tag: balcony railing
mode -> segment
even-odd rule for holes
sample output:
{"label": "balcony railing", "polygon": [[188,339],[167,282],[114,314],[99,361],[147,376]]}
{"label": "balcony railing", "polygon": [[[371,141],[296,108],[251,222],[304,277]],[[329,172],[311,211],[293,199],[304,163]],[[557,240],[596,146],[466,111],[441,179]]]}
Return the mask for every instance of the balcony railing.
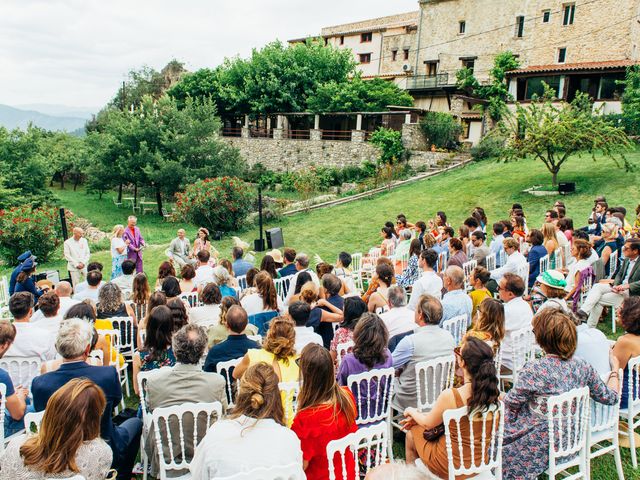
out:
{"label": "balcony railing", "polygon": [[408,76],[407,80],[406,90],[423,89],[432,89],[448,85],[449,77],[448,73],[442,73],[434,76],[420,75],[409,77]]}

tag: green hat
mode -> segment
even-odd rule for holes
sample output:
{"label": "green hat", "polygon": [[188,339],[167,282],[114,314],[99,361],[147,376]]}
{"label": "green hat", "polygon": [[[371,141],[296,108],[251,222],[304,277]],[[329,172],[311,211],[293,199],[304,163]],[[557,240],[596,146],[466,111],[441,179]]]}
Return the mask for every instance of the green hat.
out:
{"label": "green hat", "polygon": [[547,270],[541,275],[537,277],[536,281],[540,283],[548,286],[552,288],[564,288],[567,284],[563,274],[559,271],[555,270]]}

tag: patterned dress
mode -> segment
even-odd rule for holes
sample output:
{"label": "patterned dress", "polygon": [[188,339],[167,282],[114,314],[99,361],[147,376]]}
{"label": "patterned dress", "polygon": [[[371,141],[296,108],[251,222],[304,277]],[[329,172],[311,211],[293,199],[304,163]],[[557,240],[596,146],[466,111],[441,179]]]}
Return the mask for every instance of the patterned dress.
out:
{"label": "patterned dress", "polygon": [[177,363],[171,347],[169,347],[166,351],[161,354],[160,357],[153,360],[149,360],[148,356],[149,352],[145,351],[141,351],[139,352],[141,363],[140,371],[148,371],[161,368],[167,366],[173,366]]}
{"label": "patterned dress", "polygon": [[400,275],[396,275],[397,284],[401,286],[406,288],[413,285],[418,279],[422,273],[418,265],[418,255],[412,255],[409,259],[406,269]]}
{"label": "patterned dress", "polygon": [[606,386],[592,366],[580,359],[575,358],[565,361],[550,355],[545,357],[529,362],[518,375],[517,383],[504,399],[505,409],[505,425],[503,459],[503,476],[505,480],[513,479],[522,480],[535,478],[548,468],[548,451],[549,447],[547,418],[547,398],[574,389],[589,386],[592,399],[603,404],[612,405],[617,401],[617,393]]}

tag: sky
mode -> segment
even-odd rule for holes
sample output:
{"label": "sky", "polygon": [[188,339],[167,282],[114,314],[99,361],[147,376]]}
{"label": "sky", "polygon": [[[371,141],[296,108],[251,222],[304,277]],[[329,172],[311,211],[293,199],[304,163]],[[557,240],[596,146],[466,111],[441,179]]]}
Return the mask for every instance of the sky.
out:
{"label": "sky", "polygon": [[311,2],[296,0],[185,0],[181,2],[170,0],[0,0],[0,105],[49,104],[95,108],[103,105],[112,97],[129,70],[147,65],[159,70],[174,57],[183,62],[189,71],[218,65],[225,57],[249,55],[252,48],[259,47],[275,39],[286,40],[319,33],[321,27],[418,10],[418,0],[326,0]]}

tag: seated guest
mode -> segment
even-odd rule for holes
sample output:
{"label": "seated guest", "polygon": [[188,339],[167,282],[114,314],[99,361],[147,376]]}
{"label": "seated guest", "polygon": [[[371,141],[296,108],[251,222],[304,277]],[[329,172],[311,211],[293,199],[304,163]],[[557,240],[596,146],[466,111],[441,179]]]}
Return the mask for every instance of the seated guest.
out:
{"label": "seated guest", "polygon": [[[220,402],[224,412],[227,408],[226,383],[224,378],[220,374],[202,371],[199,362],[206,350],[207,340],[206,334],[202,328],[196,325],[185,325],[173,335],[172,342],[173,351],[176,358],[176,365],[171,369],[160,369],[148,378],[146,385],[146,405],[151,413],[157,408],[174,406],[190,402],[196,403],[201,402],[211,403]],[[158,457],[153,426],[149,431],[145,445],[148,456],[151,460],[151,473],[153,477],[158,477]],[[180,453],[191,458],[194,452],[193,435],[193,424],[185,424],[185,450]],[[206,428],[207,423],[199,419],[198,432]],[[172,435],[175,439],[181,434],[176,431],[172,431]]]}
{"label": "seated guest", "polygon": [[194,266],[190,264],[187,264],[182,267],[181,272],[180,288],[182,293],[189,293],[197,291],[197,286],[194,280],[196,273]]}
{"label": "seated guest", "polygon": [[176,332],[189,323],[189,316],[187,312],[187,308],[184,301],[178,298],[168,300],[167,306],[170,310],[172,315],[173,323],[173,331]]}
{"label": "seated guest", "polygon": [[493,236],[492,240],[490,244],[490,251],[496,255],[496,267],[500,267],[502,266],[500,261],[501,253],[503,250],[503,242],[504,238],[505,238],[503,234],[504,230],[504,226],[501,222],[493,223],[492,230],[493,228]]}
{"label": "seated guest", "polygon": [[337,359],[337,346],[341,344],[346,343],[353,340],[353,333],[358,321],[364,313],[368,311],[366,303],[359,297],[348,297],[344,299],[343,315],[343,319],[335,333],[330,345],[330,353],[335,362]]}
{"label": "seated guest", "polygon": [[349,292],[355,292],[356,290],[352,270],[349,268],[352,262],[352,257],[349,253],[345,252],[340,252],[337,259],[333,274],[337,276],[342,282],[346,291]]}
{"label": "seated guest", "polygon": [[437,244],[433,246],[433,250],[438,254],[445,253],[449,254],[449,250],[450,240],[455,237],[455,232],[453,228],[449,226],[442,227],[440,235],[438,236],[439,240]]}
{"label": "seated guest", "polygon": [[544,239],[541,231],[536,229],[532,229],[527,237],[527,241],[531,246],[528,253],[527,258],[529,265],[529,273],[528,284],[529,288],[533,287],[537,278],[540,273],[540,259],[547,255],[547,251],[543,244]]}
{"label": "seated guest", "polygon": [[468,292],[472,302],[472,311],[471,318],[475,317],[479,305],[487,298],[492,298],[492,294],[486,286],[490,280],[490,273],[485,267],[477,266],[470,275],[470,284],[473,288],[471,292]]}
{"label": "seated guest", "polygon": [[260,345],[256,342],[247,338],[247,336],[244,332],[248,324],[248,317],[246,311],[241,307],[237,305],[232,305],[226,313],[225,318],[225,325],[228,331],[228,337],[223,341],[212,347],[209,351],[206,358],[203,369],[207,372],[216,372],[218,363],[240,358],[244,357],[249,349],[259,349]]}
{"label": "seated guest", "polygon": [[[208,328],[208,347],[211,348],[227,339],[229,335],[229,329],[226,322],[227,322],[226,317],[229,309],[235,305],[240,307],[240,304],[236,298],[227,296],[222,298],[220,305],[220,310],[219,323],[213,326]],[[247,324],[246,328],[241,333],[248,335],[258,335],[258,329],[255,325]]]}
{"label": "seated guest", "polygon": [[502,277],[507,273],[511,273],[515,274],[521,266],[525,265],[527,262],[526,258],[519,252],[519,245],[518,241],[512,238],[506,238],[503,242],[503,248],[508,257],[506,263],[502,266],[491,271],[491,278],[499,282]]}
{"label": "seated guest", "polygon": [[263,271],[268,272],[272,279],[279,279],[274,258],[270,254],[266,254],[263,258],[261,262],[259,271]]}
{"label": "seated guest", "polygon": [[[592,265],[600,259],[596,251],[591,246],[589,239],[589,235],[585,231],[579,230],[575,230],[573,233],[573,241],[580,239],[581,240],[585,240],[589,245],[590,249],[590,253],[588,259],[590,266],[594,266]],[[568,260],[568,265],[571,265],[576,259],[572,256]],[[622,262],[622,258],[620,258],[620,263]]]}
{"label": "seated guest", "polygon": [[294,275],[297,273],[295,262],[296,256],[296,251],[291,248],[285,248],[283,252],[284,261],[284,265],[278,272],[281,278],[283,278]]}
{"label": "seated guest", "polygon": [[414,321],[414,312],[406,306],[406,294],[404,289],[400,286],[394,286],[388,289],[388,310],[381,314],[380,317],[387,329],[389,338],[415,329],[416,325]]}
{"label": "seated guest", "polygon": [[442,295],[443,282],[439,275],[435,272],[438,260],[438,256],[434,249],[426,249],[421,252],[418,265],[422,271],[420,278],[413,284],[411,298],[409,302],[408,308],[414,311],[420,298],[424,293],[440,299]]}
{"label": "seated guest", "polygon": [[79,292],[76,291],[76,293],[73,298],[79,301],[89,300],[95,304],[99,301],[98,297],[102,284],[102,273],[98,270],[93,270],[88,272],[86,277],[87,287]]}
{"label": "seated guest", "polygon": [[165,294],[167,302],[172,299],[179,298],[182,293],[180,289],[179,282],[176,277],[170,276],[162,280],[161,292]]}
{"label": "seated guest", "polygon": [[413,234],[411,230],[407,228],[403,228],[399,233],[399,237],[400,241],[396,247],[393,255],[396,260],[400,260],[401,256],[409,252],[410,246],[412,240]]}
{"label": "seated guest", "polygon": [[119,317],[134,317],[134,312],[130,305],[126,304],[123,297],[122,292],[116,284],[109,282],[104,285],[99,291],[96,309],[97,319],[109,319]]}
{"label": "seated guest", "polygon": [[289,289],[293,293],[291,296],[289,302],[290,303],[296,302],[301,300],[300,296],[303,286],[310,282],[312,283],[311,275],[307,272],[301,272],[300,275],[297,275],[295,283],[291,283]]}
{"label": "seated guest", "polygon": [[0,463],[3,478],[41,480],[61,476],[68,478],[75,474],[80,474],[87,480],[103,480],[109,471],[113,458],[111,448],[100,436],[100,419],[105,410],[106,401],[104,392],[92,380],[76,378],[71,380],[55,392],[50,398],[38,432],[34,434],[21,435],[10,442]]}
{"label": "seated guest", "polygon": [[192,257],[191,245],[188,238],[186,238],[186,233],[184,229],[179,229],[177,232],[177,237],[172,240],[167,251],[167,256],[175,262],[180,268],[186,265],[195,263]]}
{"label": "seated guest", "polygon": [[172,263],[168,261],[164,261],[159,266],[155,290],[160,290],[162,286],[163,281],[167,278],[176,276],[176,272],[174,267]]}
{"label": "seated guest", "polygon": [[[640,297],[634,296],[626,299],[616,312],[620,325],[624,328],[625,334],[619,337],[613,347],[612,353],[616,358],[620,368],[624,369],[624,376],[622,388],[621,408],[627,408],[629,396],[628,386],[629,382],[629,374],[628,363],[631,358],[636,357],[640,355]],[[612,366],[611,371],[617,371]],[[600,331],[594,328],[593,331]]]}
{"label": "seated guest", "polygon": [[189,308],[189,322],[200,325],[208,324],[206,325],[214,325],[219,323],[220,313],[220,305],[222,298],[219,287],[213,283],[208,283],[203,289],[199,296],[203,305],[195,307]]}
{"label": "seated guest", "polygon": [[565,299],[566,291],[565,293],[566,282],[562,273],[556,270],[547,270],[541,275],[537,277],[536,281],[538,282],[541,293],[544,295],[544,302],[538,307],[537,312],[549,307],[554,308],[560,308],[568,312],[569,308]]}
{"label": "seated guest", "polygon": [[[63,358],[63,363],[58,370],[44,374],[34,379],[32,389],[35,411],[43,411],[49,400],[56,391],[73,379],[83,377],[93,381],[106,395],[106,406],[102,414],[100,434],[109,444],[113,453],[112,467],[118,471],[117,480],[129,480],[139,447],[143,421],[137,418],[128,419],[118,426],[114,425],[112,418],[113,409],[122,399],[121,385],[118,373],[114,367],[100,367],[90,366],[86,363],[91,347],[93,330],[87,322],[77,319],[71,319],[62,323],[56,341],[56,349]],[[76,432],[79,424],[86,425],[86,422],[81,422],[75,417],[66,417],[74,419],[73,428]]]}
{"label": "seated guest", "polygon": [[125,260],[122,264],[122,274],[111,281],[111,282],[119,287],[123,294],[125,300],[130,300],[133,288],[133,282],[135,275],[135,262],[129,260]]}
{"label": "seated guest", "polygon": [[[368,304],[370,298],[380,285],[379,281],[376,275],[374,274],[372,279],[368,282],[368,287],[366,292],[362,295],[362,299]],[[376,268],[381,265],[384,264],[388,266],[393,270],[394,264],[389,258],[380,256],[376,262]],[[392,283],[395,283],[395,275],[392,278]]]}
{"label": "seated guest", "polygon": [[461,267],[453,266],[448,266],[444,274],[443,279],[444,286],[447,292],[442,299],[443,315],[442,322],[464,314],[470,322],[471,319],[472,309],[472,301],[465,291],[465,274]]}
{"label": "seated guest", "polygon": [[[266,254],[273,258],[273,260],[277,271],[278,270],[282,268],[283,268],[283,264],[284,262],[282,253],[279,249],[275,248],[270,251]],[[278,272],[276,278],[280,278],[279,274]]]}
{"label": "seated guest", "polygon": [[146,312],[146,307],[151,293],[150,288],[146,274],[142,273],[139,273],[134,276],[131,298],[131,305],[134,310],[136,323],[140,323],[144,317]]}
{"label": "seated guest", "polygon": [[577,339],[575,325],[570,316],[561,310],[548,308],[537,314],[532,322],[536,342],[547,355],[528,362],[518,374],[517,382],[504,398],[505,412],[504,445],[504,458],[518,460],[503,462],[503,478],[510,479],[535,478],[546,470],[549,464],[549,449],[548,424],[546,416],[539,413],[546,411],[549,397],[567,392],[573,389],[588,386],[592,400],[608,405],[614,405],[618,400],[619,383],[617,358],[612,356],[612,370],[605,385],[593,367],[583,360],[574,357]]}
{"label": "seated guest", "polygon": [[323,341],[321,336],[314,332],[313,328],[307,326],[311,312],[311,308],[307,303],[299,301],[300,302],[294,302],[288,306],[288,316],[295,322],[295,351],[300,352],[308,343],[313,343],[323,345]]}
{"label": "seated guest", "polygon": [[611,272],[609,259],[614,251],[617,252],[619,251],[617,240],[619,236],[618,227],[612,223],[605,223],[602,228],[602,241],[596,244],[596,252],[600,256],[604,269],[605,276],[609,276]]}
{"label": "seated guest", "polygon": [[237,246],[232,248],[232,256],[233,260],[232,267],[234,274],[237,277],[244,276],[249,269],[253,267],[253,264],[243,259],[244,253],[243,249]]}
{"label": "seated guest", "polygon": [[475,337],[485,342],[491,347],[494,354],[498,352],[505,335],[505,317],[503,304],[497,300],[492,298],[485,298],[480,304],[473,320],[472,327],[465,335],[465,337]]}
{"label": "seated guest", "polygon": [[[407,408],[404,412],[403,428],[407,431],[405,450],[407,463],[412,464],[419,457],[430,472],[440,478],[449,478],[449,460],[445,435],[441,435],[435,440],[424,439],[424,432],[442,425],[444,412],[466,406],[470,415],[496,410],[499,405],[499,397],[498,380],[491,348],[477,338],[468,338],[463,343],[457,355],[457,361],[463,372],[465,382],[462,386],[445,390],[439,395],[432,410],[424,413],[420,412],[414,407]],[[453,465],[480,464],[487,453],[482,448],[483,433],[490,431],[495,420],[491,413],[483,423],[481,416],[474,418],[472,422],[464,421],[459,424],[453,422],[449,426],[452,430],[451,437],[460,440],[465,447],[465,453],[470,452],[464,458],[460,458],[460,451],[456,447],[453,451]]]}
{"label": "seated guest", "polygon": [[396,276],[397,284],[405,288],[411,286],[420,278],[422,271],[419,265],[419,257],[422,250],[422,245],[420,239],[413,239],[410,244],[409,249],[409,259],[407,265],[402,274]]}
{"label": "seated guest", "polygon": [[[6,408],[6,412],[0,412],[4,417],[4,436],[5,438],[25,428],[23,418],[27,410],[26,399],[29,395],[29,389],[18,385],[14,387],[13,383],[8,372],[0,368],[0,382],[6,386],[6,398],[5,402]],[[16,327],[8,320],[0,320],[0,358],[2,358],[14,341],[16,336]]]}
{"label": "seated guest", "polygon": [[246,287],[241,292],[239,298],[241,300],[250,295],[257,293],[255,282],[255,277],[261,272],[256,268],[251,267],[247,272],[245,276],[245,281]]}
{"label": "seated guest", "polygon": [[[304,379],[298,399],[298,410],[291,428],[301,441],[306,478],[310,480],[326,479],[329,466],[326,453],[326,447],[329,442],[343,437],[357,430],[356,420],[357,412],[353,395],[348,388],[338,386],[332,360],[327,350],[317,345],[309,345],[303,350],[300,360],[300,370]],[[355,472],[355,467],[352,455],[347,455],[346,466],[347,472]],[[340,472],[343,465],[334,465]],[[352,474],[346,477],[353,480]]]}
{"label": "seated guest", "polygon": [[[234,288],[239,286],[238,281],[236,277],[232,267],[232,263],[227,259],[221,259],[219,263],[219,265],[225,268],[229,276],[229,286]],[[215,282],[215,277],[214,280]]]}
{"label": "seated guest", "polygon": [[[309,268],[309,258],[305,253],[300,253],[296,255],[295,263],[296,273],[292,276],[290,285],[297,285],[297,277],[306,272],[311,276],[311,280],[315,285],[320,286],[320,281],[317,275],[313,270]],[[285,305],[287,305],[291,302],[294,291],[290,288],[285,299]]]}
{"label": "seated guest", "polygon": [[415,322],[417,326],[415,333],[404,337],[398,344],[393,353],[393,367],[400,372],[396,377],[393,402],[394,408],[402,411],[407,407],[417,405],[416,386],[416,374],[415,365],[420,362],[430,360],[447,355],[451,355],[455,346],[454,339],[449,332],[439,327],[442,317],[442,305],[438,299],[430,295],[421,295],[415,310]]}
{"label": "seated guest", "polygon": [[[139,324],[139,328],[142,329],[146,328],[147,321],[153,308],[160,305],[166,305],[167,301],[167,297],[163,292],[159,291],[154,291],[149,297],[146,308],[146,315]],[[137,342],[140,344],[143,342]]]}
{"label": "seated guest", "polygon": [[214,268],[213,273],[213,281],[219,286],[220,292],[223,297],[228,296],[237,297],[237,292],[233,286],[233,279],[228,270],[223,266],[221,265]]}
{"label": "seated guest", "polygon": [[525,291],[525,287],[523,279],[517,275],[510,273],[506,273],[499,282],[499,294],[500,298],[504,303],[505,329],[505,336],[502,345],[502,366],[504,367],[505,373],[513,367],[513,352],[514,344],[511,335],[515,332],[525,328],[531,328],[532,325],[533,313],[530,306],[522,297]]}
{"label": "seated guest", "polygon": [[283,307],[278,297],[275,285],[272,276],[266,271],[262,271],[255,276],[256,293],[251,294],[241,299],[241,304],[249,316],[265,312],[282,311]]}
{"label": "seated guest", "polygon": [[[350,375],[356,375],[376,369],[384,369],[392,367],[393,362],[391,353],[387,347],[389,336],[384,324],[377,314],[368,312],[363,314],[354,331],[354,345],[352,353],[347,353],[342,359],[337,376],[338,385],[352,388],[348,380]],[[364,413],[365,418],[379,414],[384,402],[381,398],[382,393],[379,389],[384,388],[387,392],[392,385],[371,387],[373,391],[367,390],[365,394],[357,398],[360,387],[352,391],[360,405],[359,411]]]}
{"label": "seated guest", "polygon": [[[95,357],[89,357],[87,361],[90,365],[103,366],[107,366],[119,359],[119,365],[124,365],[125,360],[122,354],[118,354],[108,338],[104,335],[98,335],[96,325],[103,326],[107,329],[113,328],[109,320],[97,320],[94,307],[87,303],[81,302],[69,309],[63,318],[63,322],[70,319],[80,319],[90,324],[93,329],[93,335],[91,343],[91,352],[98,350],[102,351],[102,360]],[[62,363],[62,358],[57,358],[42,364],[41,373],[57,370]],[[105,322],[107,325],[100,325],[100,322]]]}
{"label": "seated guest", "polygon": [[456,238],[452,238],[449,243],[449,255],[448,266],[457,266],[461,268],[468,260],[463,243],[460,239]]}
{"label": "seated guest", "polygon": [[38,325],[38,327],[48,331],[51,336],[56,336],[63,316],[59,313],[60,301],[57,295],[54,291],[49,291],[41,296],[38,302],[39,310],[42,314],[44,318],[40,320],[36,323],[33,318],[30,320]]}
{"label": "seated guest", "polygon": [[171,344],[173,332],[173,319],[171,311],[167,306],[162,305],[154,308],[149,315],[146,327],[146,335],[143,343],[139,351],[133,353],[133,383],[134,391],[139,394],[138,389],[137,374],[141,371],[147,371],[156,369],[166,366],[171,366],[175,365],[175,357],[172,350]]}
{"label": "seated guest", "polygon": [[198,446],[190,466],[190,471],[194,480],[200,480],[225,477],[252,470],[256,468],[295,464],[299,465],[301,478],[303,461],[299,439],[285,424],[283,405],[278,384],[279,380],[272,367],[264,363],[258,363],[247,370],[240,381],[233,411],[230,417],[216,421],[210,428]]}
{"label": "seated guest", "polygon": [[513,238],[520,242],[524,242],[526,238],[526,225],[525,218],[520,215],[514,214],[511,218],[511,224],[513,228],[513,233],[512,231]]}
{"label": "seated guest", "polygon": [[395,238],[394,231],[393,227],[386,226],[381,229],[380,233],[382,240],[380,247],[380,256],[390,257],[393,253],[396,243]]}
{"label": "seated guest", "polygon": [[[577,343],[574,358],[582,359],[593,367],[601,378],[606,380],[611,370],[610,355],[615,354],[611,347],[611,343],[603,332],[596,328],[591,328],[574,315],[569,314],[576,325],[577,337]],[[569,309],[562,309],[565,313],[569,313]]]}
{"label": "seated guest", "polygon": [[[308,282],[302,289],[300,295],[300,300],[310,305],[311,311],[307,325],[313,328],[323,339],[323,343],[327,349],[333,337],[333,331],[332,324],[343,320],[343,310],[328,300],[319,297],[319,288],[312,282]],[[343,307],[343,299],[339,298]],[[334,276],[339,284],[339,280]]]}
{"label": "seated guest", "polygon": [[[570,264],[566,270],[567,273],[565,291],[566,289],[565,299],[571,299],[580,284],[580,276],[582,271],[590,267],[591,265],[589,258],[591,251],[591,246],[587,241],[580,239],[575,239],[571,248],[572,255],[577,261]],[[599,288],[597,283],[593,288],[597,289]],[[598,323],[597,322],[590,326],[594,326]],[[587,304],[588,299],[583,303]]]}
{"label": "seated guest", "polygon": [[213,272],[214,268],[209,264],[210,256],[210,252],[206,250],[202,250],[198,252],[197,257],[198,262],[195,269],[195,275],[192,281],[196,288],[201,289],[209,283],[215,282],[213,276]]}
{"label": "seated guest", "polygon": [[[71,298],[72,291],[73,291],[70,283],[66,281],[60,281],[55,287],[54,291],[58,297],[60,302],[58,313],[62,318],[68,310],[73,306],[80,302]],[[32,315],[32,322],[37,322],[43,319],[44,317],[43,313],[39,310]]]}
{"label": "seated guest", "polygon": [[[97,271],[102,273],[103,269],[103,264],[99,262],[90,262],[87,266],[87,273],[93,271]],[[88,281],[86,280],[74,286],[74,293],[77,294],[81,292],[89,287]],[[98,289],[102,287],[103,283],[102,280],[98,286]]]}
{"label": "seated guest", "polygon": [[471,243],[473,247],[473,255],[472,260],[476,261],[478,266],[486,267],[486,257],[491,254],[490,248],[486,245],[485,240],[485,235],[481,230],[477,230],[471,233]]}

